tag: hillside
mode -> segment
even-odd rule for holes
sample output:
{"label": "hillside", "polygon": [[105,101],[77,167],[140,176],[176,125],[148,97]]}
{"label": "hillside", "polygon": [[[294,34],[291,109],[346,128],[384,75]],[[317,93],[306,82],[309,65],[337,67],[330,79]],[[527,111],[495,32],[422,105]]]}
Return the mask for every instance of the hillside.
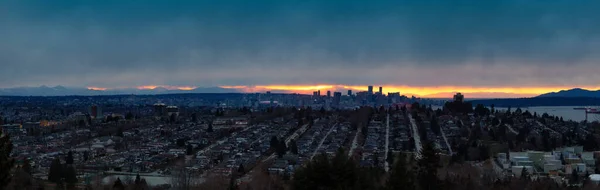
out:
{"label": "hillside", "polygon": [[584,89],[578,88],[573,88],[575,89],[563,90],[562,90],[558,92],[553,92],[540,95],[537,97],[587,97],[600,98],[600,90],[596,91],[592,91]]}

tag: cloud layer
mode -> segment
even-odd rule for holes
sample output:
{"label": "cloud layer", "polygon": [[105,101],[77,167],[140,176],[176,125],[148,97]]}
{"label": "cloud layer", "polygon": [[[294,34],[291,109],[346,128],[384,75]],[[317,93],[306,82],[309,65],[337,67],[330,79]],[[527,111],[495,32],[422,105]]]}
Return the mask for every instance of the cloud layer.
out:
{"label": "cloud layer", "polygon": [[293,84],[342,84],[347,85],[390,84],[422,86],[529,87],[533,86],[556,87],[592,86],[599,83],[600,24],[599,1],[535,0],[381,0],[365,1],[359,0],[333,1],[311,0],[213,0],[179,1],[155,0],[142,1],[92,0],[5,0],[0,3],[0,87],[51,85],[90,86],[109,88],[151,85],[198,86]]}

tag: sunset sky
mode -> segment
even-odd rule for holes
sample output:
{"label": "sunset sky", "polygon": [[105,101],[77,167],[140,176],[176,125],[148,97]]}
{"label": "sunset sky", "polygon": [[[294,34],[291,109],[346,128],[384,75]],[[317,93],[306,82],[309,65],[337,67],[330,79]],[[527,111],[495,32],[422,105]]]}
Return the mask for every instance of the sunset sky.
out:
{"label": "sunset sky", "polygon": [[345,91],[349,89],[355,91],[366,90],[366,85],[384,86],[384,92],[399,92],[420,96],[445,97],[454,92],[463,92],[478,97],[526,97],[548,92],[577,87],[595,90],[600,88],[600,16],[597,9],[600,5],[600,1],[592,0],[571,1],[565,0],[356,0],[333,1],[317,0],[187,0],[176,1],[162,0],[133,1],[114,0],[2,0],[0,6],[0,89],[23,86],[58,85],[104,90],[116,88],[132,88],[149,89],[158,87],[187,90],[199,87],[235,87],[245,92],[267,91],[310,93],[317,89]]}

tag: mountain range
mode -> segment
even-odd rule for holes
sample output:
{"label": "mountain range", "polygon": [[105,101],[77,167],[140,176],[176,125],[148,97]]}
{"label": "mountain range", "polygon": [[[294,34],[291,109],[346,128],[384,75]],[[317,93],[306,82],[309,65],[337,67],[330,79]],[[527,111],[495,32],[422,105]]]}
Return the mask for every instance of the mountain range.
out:
{"label": "mountain range", "polygon": [[579,97],[596,98],[600,98],[600,90],[594,91],[578,88],[573,88],[575,89],[563,90],[562,90],[558,92],[554,92],[543,94],[536,97],[568,97],[575,98]]}
{"label": "mountain range", "polygon": [[144,89],[130,88],[120,89],[100,90],[96,90],[85,88],[75,88],[60,86],[51,87],[45,86],[38,87],[24,87],[6,88],[0,89],[0,96],[84,96],[107,95],[122,95],[129,94],[144,95],[167,94],[196,93],[238,93],[241,92],[235,89],[229,89],[217,87],[209,87],[197,88],[190,90],[170,90],[165,88],[159,87],[152,89]]}

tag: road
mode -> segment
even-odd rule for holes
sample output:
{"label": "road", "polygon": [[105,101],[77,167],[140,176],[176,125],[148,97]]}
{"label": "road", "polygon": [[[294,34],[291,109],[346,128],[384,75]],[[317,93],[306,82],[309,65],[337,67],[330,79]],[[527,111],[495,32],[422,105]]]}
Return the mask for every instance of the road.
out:
{"label": "road", "polygon": [[512,128],[512,126],[508,124],[505,124],[505,127],[506,125],[509,130],[510,131],[515,134],[519,134]]}
{"label": "road", "polygon": [[[303,135],[308,129],[308,125],[310,124],[306,124],[304,125],[293,133],[293,134],[286,138],[285,142],[287,144],[293,140],[295,140],[299,137]],[[262,163],[268,162],[270,160],[275,159],[277,155],[274,153],[271,154],[271,155],[266,158],[265,158],[258,163],[256,164],[258,165]],[[244,176],[240,177],[240,179],[249,179],[252,174],[254,171],[254,169],[252,169],[252,170],[245,174]],[[319,120],[318,118],[314,120],[314,123],[318,122]]]}
{"label": "road", "polygon": [[349,157],[353,155],[354,151],[358,146],[358,139],[361,129],[359,128],[357,128],[355,136],[352,142],[351,147],[348,153],[348,155]]}
{"label": "road", "polygon": [[391,164],[387,162],[388,158],[389,148],[389,116],[390,116],[388,112],[386,119],[386,130],[385,147],[385,166],[385,171],[388,172],[389,170],[389,164]]}
{"label": "road", "polygon": [[[293,133],[293,134],[287,137],[285,141],[286,145],[293,140],[295,140],[307,131],[308,127],[308,124],[306,124],[304,125]],[[272,153],[270,156],[262,160],[261,159],[261,163],[263,163],[273,159],[277,156],[275,153]],[[317,119],[316,118],[315,123],[319,120]]]}
{"label": "road", "polygon": [[444,131],[443,128],[440,127],[440,131],[443,138],[448,148],[450,155],[453,155],[452,147],[450,145],[448,141]]}
{"label": "road", "polygon": [[421,158],[421,148],[422,150],[421,140],[418,131],[416,123],[413,117],[409,113],[409,119],[411,124],[411,128],[413,135],[412,134],[415,144],[415,157],[417,158]]}
{"label": "road", "polygon": [[551,131],[555,133],[559,134],[561,134],[557,132],[552,129],[548,128],[547,126],[536,120],[536,123],[541,126],[547,130]]}
{"label": "road", "polygon": [[219,145],[224,144],[222,143],[227,142],[228,139],[237,136],[237,134],[242,133],[250,129],[256,127],[254,126],[250,126],[252,127],[247,127],[241,131],[232,133],[230,136],[222,138],[222,139],[197,152],[196,155],[200,154],[204,154],[205,152],[210,150],[216,146]]}
{"label": "road", "polygon": [[310,158],[312,160],[313,157],[316,156],[316,155],[320,149],[322,145],[329,135],[333,130],[334,129],[336,128],[338,124],[337,123],[335,124],[331,127],[327,133],[322,139],[317,147],[314,151]]}

